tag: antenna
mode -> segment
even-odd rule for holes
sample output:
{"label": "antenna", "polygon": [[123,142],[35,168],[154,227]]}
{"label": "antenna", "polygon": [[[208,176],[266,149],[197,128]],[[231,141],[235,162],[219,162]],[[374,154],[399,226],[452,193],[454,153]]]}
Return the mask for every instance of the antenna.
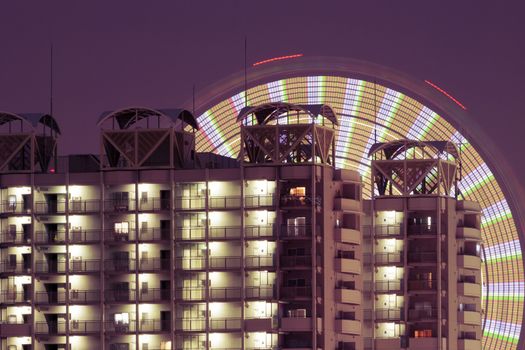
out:
{"label": "antenna", "polygon": [[377,93],[376,84],[376,80],[374,80],[374,144],[377,143],[377,113],[378,115],[377,106]]}
{"label": "antenna", "polygon": [[50,111],[50,115],[53,116],[53,44],[54,43],[50,42],[50,107],[49,105]]}
{"label": "antenna", "polygon": [[248,104],[247,97],[247,36],[245,36],[244,49],[244,88],[245,106],[246,108]]}
{"label": "antenna", "polygon": [[193,84],[192,91],[192,113],[195,117],[195,84]]}

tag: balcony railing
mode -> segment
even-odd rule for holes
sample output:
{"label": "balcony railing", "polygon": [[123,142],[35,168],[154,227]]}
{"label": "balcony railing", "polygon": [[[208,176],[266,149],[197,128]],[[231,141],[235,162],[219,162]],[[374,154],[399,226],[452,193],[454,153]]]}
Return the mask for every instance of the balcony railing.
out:
{"label": "balcony railing", "polygon": [[375,253],[375,262],[377,265],[400,264],[403,260],[403,252],[402,251],[400,252]]}
{"label": "balcony railing", "polygon": [[210,330],[215,331],[223,331],[236,330],[240,330],[242,322],[241,318],[212,318],[209,320],[209,324]]}
{"label": "balcony railing", "polygon": [[248,268],[273,268],[275,265],[275,259],[273,255],[267,255],[263,256],[257,255],[253,255],[255,256],[245,256],[245,267]]}
{"label": "balcony railing", "polygon": [[407,234],[410,235],[435,235],[437,232],[437,226],[434,222],[434,224],[408,224],[407,227]]}
{"label": "balcony railing", "polygon": [[119,242],[124,243],[134,241],[136,236],[136,229],[134,228],[129,228],[128,230],[124,231],[116,231],[113,229],[108,229],[104,230],[104,241],[109,243],[114,242]]}
{"label": "balcony railing", "polygon": [[213,270],[217,270],[218,269],[222,270],[233,269],[237,269],[241,267],[241,257],[233,257],[229,256],[225,257],[214,256],[210,256],[209,259],[209,268]]}
{"label": "balcony railing", "polygon": [[188,258],[184,257],[179,257],[175,258],[175,268],[177,269],[188,270],[204,270],[206,267],[206,258],[204,257],[192,257]]}
{"label": "balcony railing", "polygon": [[65,304],[66,302],[66,292],[64,291],[60,291],[58,292],[36,292],[35,295],[35,303],[37,304],[52,305],[61,304]]}
{"label": "balcony railing", "polygon": [[307,238],[312,236],[312,229],[311,225],[282,225],[281,228],[281,237],[284,238]]}
{"label": "balcony railing", "polygon": [[139,322],[139,331],[142,332],[168,332],[173,331],[170,329],[171,324],[170,320],[150,319],[141,319]]}
{"label": "balcony railing", "polygon": [[375,320],[378,321],[400,321],[404,319],[404,310],[401,308],[391,308],[389,309],[376,309],[375,312]]}
{"label": "balcony railing", "polygon": [[280,203],[281,207],[311,207],[313,203],[317,206],[321,206],[322,200],[320,196],[315,197],[317,198],[312,198],[308,196],[300,196],[286,195],[282,195],[280,199]]}
{"label": "balcony railing", "polygon": [[62,215],[66,213],[66,201],[38,201],[34,203],[34,210],[35,214]]}
{"label": "balcony railing", "polygon": [[210,287],[209,292],[209,296],[211,300],[231,300],[240,299],[241,295],[241,288],[239,287]]}
{"label": "balcony railing", "polygon": [[388,225],[376,225],[372,227],[369,227],[369,230],[373,230],[373,232],[377,238],[382,237],[388,237],[404,235],[403,234],[402,224],[390,224]]}
{"label": "balcony railing", "polygon": [[300,298],[311,298],[312,294],[312,287],[310,286],[283,286],[280,290],[280,296],[284,298],[293,298],[291,299]]}
{"label": "balcony railing", "polygon": [[147,200],[141,199],[139,201],[139,210],[142,211],[153,211],[170,210],[171,206],[170,199],[168,198],[148,198]]}
{"label": "balcony railing", "polygon": [[435,319],[437,318],[438,310],[440,309],[434,308],[424,308],[422,309],[409,309],[408,311],[408,315],[409,321],[419,321]]}
{"label": "balcony railing", "polygon": [[203,196],[193,196],[189,197],[176,197],[175,200],[175,209],[180,210],[193,210],[204,209],[205,207],[205,197]]}
{"label": "balcony railing", "polygon": [[[86,229],[84,230],[73,230],[69,231],[69,241],[71,244],[88,243],[96,243],[100,241],[101,235],[101,231],[98,229]],[[35,231],[35,244],[64,244],[66,240],[66,232],[64,231],[53,232],[43,231]]]}
{"label": "balcony railing", "polygon": [[136,262],[135,259],[106,259],[104,263],[105,269],[106,271],[115,272],[124,272],[122,273],[130,272],[134,272],[135,270],[135,266]]}
{"label": "balcony railing", "polygon": [[216,226],[213,226],[209,227],[209,238],[212,239],[236,239],[240,238],[241,234],[241,230],[242,231],[240,226],[220,227]]}
{"label": "balcony railing", "polygon": [[204,300],[206,297],[206,288],[202,287],[195,287],[193,288],[188,287],[184,288],[176,288],[175,291],[175,298],[179,300],[194,301]]}
{"label": "balcony railing", "polygon": [[172,239],[171,235],[171,231],[168,227],[168,229],[162,228],[142,228],[140,229],[139,230],[139,241],[163,241]]}
{"label": "balcony railing", "polygon": [[409,252],[408,255],[408,262],[411,263],[436,263],[437,261],[437,253],[435,252]]}
{"label": "balcony railing", "polygon": [[109,289],[104,291],[105,298],[105,302],[108,303],[114,302],[117,303],[121,303],[135,302],[136,300],[136,291],[133,289]]}
{"label": "balcony railing", "polygon": [[401,292],[403,289],[403,280],[386,280],[384,281],[376,281],[375,284],[375,292],[383,293],[396,292]]}
{"label": "balcony railing", "polygon": [[0,292],[0,303],[7,304],[24,303],[28,303],[30,302],[32,297],[31,294],[23,291],[4,291]]}
{"label": "balcony railing", "polygon": [[139,292],[139,301],[144,302],[150,302],[169,301],[171,296],[170,291],[169,289],[151,289],[147,288],[149,289],[141,289]]}
{"label": "balcony railing", "polygon": [[204,331],[206,327],[206,318],[177,318],[175,321],[175,329],[178,331]]}
{"label": "balcony railing", "polygon": [[10,214],[10,213],[15,214],[30,214],[31,212],[31,203],[17,202],[2,201],[1,203],[0,201],[0,207],[1,213]]}
{"label": "balcony railing", "polygon": [[1,262],[0,263],[0,273],[13,274],[17,274],[30,273],[31,270],[29,265],[23,262],[15,262],[7,261],[3,261]]}
{"label": "balcony railing", "polygon": [[408,290],[411,291],[431,291],[436,289],[437,287],[437,280],[429,280],[431,279],[423,280],[415,280],[413,279],[408,281]]}
{"label": "balcony railing", "polygon": [[208,204],[210,209],[221,209],[236,208],[240,208],[241,206],[241,197],[239,196],[211,196],[208,200]]}
{"label": "balcony railing", "polygon": [[205,238],[205,227],[201,226],[202,227],[177,227],[175,230],[175,238],[178,240],[204,240]]}
{"label": "balcony railing", "polygon": [[[87,334],[96,333],[100,332],[101,328],[101,321],[81,320],[70,320],[69,323],[69,333],[77,335],[80,334]],[[40,335],[66,335],[66,322],[60,321],[55,323],[51,322],[36,322],[35,327],[35,334]]]}
{"label": "balcony railing", "polygon": [[101,201],[98,199],[91,199],[87,200],[70,200],[68,209],[70,213],[95,213],[100,211]]}
{"label": "balcony railing", "polygon": [[135,199],[131,198],[129,199],[113,199],[105,200],[104,203],[104,211],[109,212],[123,212],[134,211],[136,206]]}
{"label": "balcony railing", "polygon": [[0,244],[26,244],[31,242],[30,233],[25,232],[21,231],[5,231],[1,233],[0,234]]}
{"label": "balcony railing", "polygon": [[246,299],[271,299],[275,298],[275,294],[276,286],[274,285],[262,285],[258,286],[247,286],[245,289],[245,295]]}
{"label": "balcony railing", "polygon": [[245,232],[245,237],[248,238],[270,238],[275,237],[275,233],[274,226],[273,224],[269,224],[267,225],[247,225],[244,230]]}
{"label": "balcony railing", "polygon": [[106,333],[113,333],[124,334],[131,333],[135,332],[136,328],[136,320],[131,320],[130,319],[128,323],[117,323],[113,321],[107,321],[105,324],[105,329]]}
{"label": "balcony railing", "polygon": [[311,255],[307,255],[301,256],[303,255],[292,256],[282,255],[280,258],[280,263],[281,267],[286,268],[294,268],[298,267],[300,268],[311,267],[312,263],[312,257]]}
{"label": "balcony railing", "polygon": [[148,271],[158,271],[169,270],[170,268],[170,259],[168,258],[157,258],[153,257],[155,258],[141,258],[139,261],[138,269],[143,272]]}
{"label": "balcony railing", "polygon": [[276,203],[274,194],[268,194],[266,195],[246,195],[244,201],[245,208],[254,208],[265,207],[274,206]]}
{"label": "balcony railing", "polygon": [[100,301],[100,291],[98,290],[78,290],[74,289],[69,291],[69,303],[72,304],[86,304],[95,303]]}

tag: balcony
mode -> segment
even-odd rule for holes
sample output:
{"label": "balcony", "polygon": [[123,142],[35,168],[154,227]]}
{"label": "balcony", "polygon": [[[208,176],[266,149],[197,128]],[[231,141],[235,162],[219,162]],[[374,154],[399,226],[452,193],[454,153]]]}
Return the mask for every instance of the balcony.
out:
{"label": "balcony", "polygon": [[34,203],[34,213],[37,215],[64,215],[66,212],[66,201],[38,201]]}
{"label": "balcony", "polygon": [[249,225],[245,226],[244,230],[246,239],[272,238],[276,237],[275,236],[275,231],[274,226],[273,224],[269,224],[267,225]]}
{"label": "balcony", "polygon": [[210,226],[209,229],[209,236],[210,240],[223,240],[238,239],[241,237],[241,233],[242,231],[240,226],[222,227],[214,226]]}
{"label": "balcony", "polygon": [[170,270],[170,267],[171,263],[169,258],[164,258],[155,257],[151,258],[141,258],[139,261],[138,270],[141,272],[151,272],[166,271]]}
{"label": "balcony", "polygon": [[139,211],[167,211],[171,209],[171,205],[170,200],[169,198],[141,198],[139,201]]}
{"label": "balcony", "polygon": [[382,309],[375,309],[375,321],[378,322],[390,322],[403,321],[404,319],[404,309],[402,308],[396,308],[384,309],[380,308]]}
{"label": "balcony", "polygon": [[31,242],[30,232],[18,231],[5,231],[1,233],[0,234],[0,244],[3,245],[19,245],[30,244]]}
{"label": "balcony", "polygon": [[[421,309],[409,309],[408,312],[408,320],[412,322],[424,321],[435,320],[438,316],[438,310],[440,309],[434,308],[423,308]],[[443,315],[444,314],[444,310],[442,310]]]}
{"label": "balcony", "polygon": [[458,285],[458,295],[469,297],[475,297],[480,298],[481,296],[481,288],[480,284],[464,282],[459,282]]}
{"label": "balcony", "polygon": [[357,274],[357,275],[361,274],[361,263],[359,260],[346,258],[337,258],[336,257],[334,266],[336,270],[336,271],[344,273]]}
{"label": "balcony", "polygon": [[58,292],[36,292],[35,295],[35,304],[44,305],[58,305],[65,304],[66,302],[66,293],[65,291],[62,291]]}
{"label": "balcony", "polygon": [[[438,347],[438,338],[436,337],[410,337],[409,339],[409,343],[410,345],[409,350],[420,350],[437,349]],[[442,338],[442,345],[441,349],[447,349],[447,340],[446,338]]]}
{"label": "balcony", "polygon": [[394,338],[377,338],[374,340],[375,344],[375,350],[398,350],[405,349],[401,347],[401,341],[398,335]]}
{"label": "balcony", "polygon": [[193,270],[191,271],[204,270],[206,267],[206,258],[204,257],[189,257],[191,258],[183,257],[177,257],[179,258],[175,258],[175,267],[176,269],[185,270]]}
{"label": "balcony", "polygon": [[209,296],[210,300],[218,301],[233,300],[239,300],[241,297],[241,292],[242,288],[240,287],[210,287],[209,292]]}
{"label": "balcony", "polygon": [[427,251],[429,252],[409,252],[407,257],[410,264],[433,264],[431,265],[437,264],[437,252]]}
{"label": "balcony", "polygon": [[208,202],[209,209],[225,209],[240,208],[241,206],[241,197],[239,196],[210,196]]}
{"label": "balcony", "polygon": [[260,300],[270,300],[275,299],[275,288],[277,288],[273,285],[262,285],[258,286],[247,286],[245,289],[245,299]]}
{"label": "balcony", "polygon": [[336,228],[334,232],[335,238],[336,241],[344,243],[347,243],[359,245],[361,244],[361,235],[360,231],[352,229],[346,228]]}
{"label": "balcony", "polygon": [[203,317],[199,318],[177,318],[175,321],[175,330],[178,331],[205,331],[206,327],[206,321],[207,319]]}
{"label": "balcony", "polygon": [[22,291],[4,291],[0,292],[0,303],[10,305],[8,304],[26,303],[30,303],[32,297],[30,289],[26,292]]}
{"label": "balcony", "polygon": [[437,226],[434,222],[434,224],[408,224],[407,227],[407,234],[410,236],[415,236],[417,237],[418,235],[429,236],[429,235],[434,236],[437,234]]}
{"label": "balcony", "polygon": [[175,200],[175,209],[178,210],[200,210],[205,208],[205,197],[203,196],[194,196],[188,197],[184,196],[186,197],[176,197]]}
{"label": "balcony", "polygon": [[402,292],[403,288],[403,280],[399,279],[401,280],[386,280],[376,281],[375,284],[375,292],[378,293],[398,293]]}
{"label": "balcony", "polygon": [[160,228],[143,228],[139,229],[139,241],[144,242],[156,242],[167,241],[172,239],[171,235],[171,231],[168,227],[168,229]]}
{"label": "balcony", "polygon": [[305,208],[303,209],[311,208],[313,203],[316,207],[320,207],[322,203],[322,200],[320,196],[314,198],[307,196],[300,196],[290,195],[286,194],[281,196],[280,201],[280,206],[283,208],[291,208],[298,209]]}
{"label": "balcony", "polygon": [[116,231],[113,229],[108,229],[104,230],[104,242],[109,243],[130,243],[134,242],[136,236],[136,232],[135,228],[131,228],[125,231]]}
{"label": "balcony", "polygon": [[340,333],[352,335],[357,335],[357,336],[361,335],[361,322],[356,320],[339,319],[335,319],[335,330]]}
{"label": "balcony", "polygon": [[276,205],[276,198],[274,194],[267,194],[265,195],[249,195],[245,196],[244,203],[245,208],[254,208],[267,207],[271,207]]}
{"label": "balcony", "polygon": [[31,337],[31,333],[32,325],[28,323],[0,323],[0,334],[2,334],[2,337]]}
{"label": "balcony", "polygon": [[401,265],[403,261],[404,257],[404,253],[401,251],[397,252],[376,253],[374,256],[375,258],[375,264],[378,265]]}
{"label": "balcony", "polygon": [[281,298],[288,299],[311,299],[312,297],[312,293],[313,291],[311,286],[284,286],[280,288],[280,294]]}
{"label": "balcony", "polygon": [[335,289],[335,301],[341,303],[357,305],[360,305],[362,301],[361,291],[349,289],[343,289],[337,288],[339,289]]}
{"label": "balcony", "polygon": [[171,324],[170,320],[152,319],[141,319],[139,322],[139,332],[152,333],[161,333],[173,331],[171,328]]}
{"label": "balcony", "polygon": [[274,260],[275,260],[273,255],[267,255],[263,256],[257,255],[253,255],[255,256],[245,256],[245,268],[250,269],[270,269],[274,268],[275,264]]}
{"label": "balcony", "polygon": [[338,210],[356,212],[362,212],[361,203],[359,200],[357,200],[346,198],[335,198],[334,201],[334,210]]}
{"label": "balcony", "polygon": [[210,331],[239,331],[241,328],[242,323],[242,319],[240,318],[216,318],[212,317],[209,321],[209,327]]}
{"label": "balcony", "polygon": [[71,200],[69,203],[69,208],[68,206],[69,213],[74,214],[97,213],[101,210],[100,206],[101,202],[99,199],[91,199],[89,200]]}
{"label": "balcony", "polygon": [[168,289],[151,289],[147,288],[149,289],[141,289],[138,296],[140,302],[158,302],[169,301],[171,297],[171,291]]}
{"label": "balcony", "polygon": [[118,273],[135,273],[136,261],[135,259],[106,259],[104,262],[105,271],[107,272]]}
{"label": "balcony", "polygon": [[235,257],[227,256],[223,257],[217,256],[210,256],[209,259],[209,269],[212,270],[224,270],[239,269],[241,266],[241,257]]}
{"label": "balcony", "polygon": [[312,225],[282,225],[281,228],[280,237],[283,239],[310,239],[312,236]]}
{"label": "balcony", "polygon": [[134,303],[136,300],[136,293],[135,289],[109,289],[104,291],[105,298],[105,302],[108,303]]}
{"label": "balcony", "polygon": [[419,280],[415,279],[413,280],[409,280],[408,283],[408,290],[409,292],[416,291],[420,292],[429,291],[435,291],[437,288],[437,280],[425,279],[427,280]]}
{"label": "balcony", "polygon": [[105,200],[104,203],[104,211],[107,212],[123,213],[128,212],[135,211],[136,203],[135,204],[135,199],[132,198],[128,199],[120,198],[122,199],[115,199]]}
{"label": "balcony", "polygon": [[481,350],[482,348],[482,344],[481,340],[471,339],[458,339],[458,350]]}
{"label": "balcony", "polygon": [[175,236],[176,240],[190,241],[195,240],[204,240],[205,238],[205,227],[201,226],[203,227],[177,227],[175,230]]}
{"label": "balcony", "polygon": [[206,297],[206,288],[202,287],[196,287],[192,288],[188,287],[186,288],[176,288],[175,293],[175,297],[177,300],[190,301],[201,301],[205,299]]}
{"label": "balcony", "polygon": [[481,261],[480,257],[472,255],[458,255],[457,258],[457,263],[459,268],[471,269],[480,270],[481,268]]}
{"label": "balcony", "polygon": [[456,232],[456,237],[462,239],[469,239],[479,241],[481,241],[481,233],[480,229],[469,227],[457,227]]}
{"label": "balcony", "polygon": [[312,268],[312,255],[291,255],[293,256],[285,255],[280,256],[280,264],[281,268],[286,269],[303,269],[307,268],[308,269]]}
{"label": "balcony", "polygon": [[480,326],[481,324],[481,314],[480,312],[472,311],[458,311],[458,323],[460,323],[470,325]]}

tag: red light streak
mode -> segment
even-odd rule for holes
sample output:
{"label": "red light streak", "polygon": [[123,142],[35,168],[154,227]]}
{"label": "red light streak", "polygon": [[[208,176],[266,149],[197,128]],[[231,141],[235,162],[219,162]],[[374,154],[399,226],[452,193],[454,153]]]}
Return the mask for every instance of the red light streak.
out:
{"label": "red light streak", "polygon": [[303,54],[295,54],[293,55],[281,56],[257,62],[252,65],[255,66],[256,66],[272,62],[282,60],[289,59],[298,58],[303,56]]}
{"label": "red light streak", "polygon": [[461,103],[456,99],[444,90],[435,84],[428,80],[425,80],[425,82],[450,99],[454,102],[464,110],[467,110],[467,108]]}

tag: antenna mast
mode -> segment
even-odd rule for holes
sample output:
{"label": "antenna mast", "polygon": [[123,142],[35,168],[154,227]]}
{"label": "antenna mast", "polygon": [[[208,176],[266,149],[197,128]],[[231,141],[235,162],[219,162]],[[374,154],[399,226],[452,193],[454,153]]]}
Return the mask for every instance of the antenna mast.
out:
{"label": "antenna mast", "polygon": [[53,116],[53,44],[51,41],[50,46],[50,107],[49,105],[50,111],[50,115]]}

